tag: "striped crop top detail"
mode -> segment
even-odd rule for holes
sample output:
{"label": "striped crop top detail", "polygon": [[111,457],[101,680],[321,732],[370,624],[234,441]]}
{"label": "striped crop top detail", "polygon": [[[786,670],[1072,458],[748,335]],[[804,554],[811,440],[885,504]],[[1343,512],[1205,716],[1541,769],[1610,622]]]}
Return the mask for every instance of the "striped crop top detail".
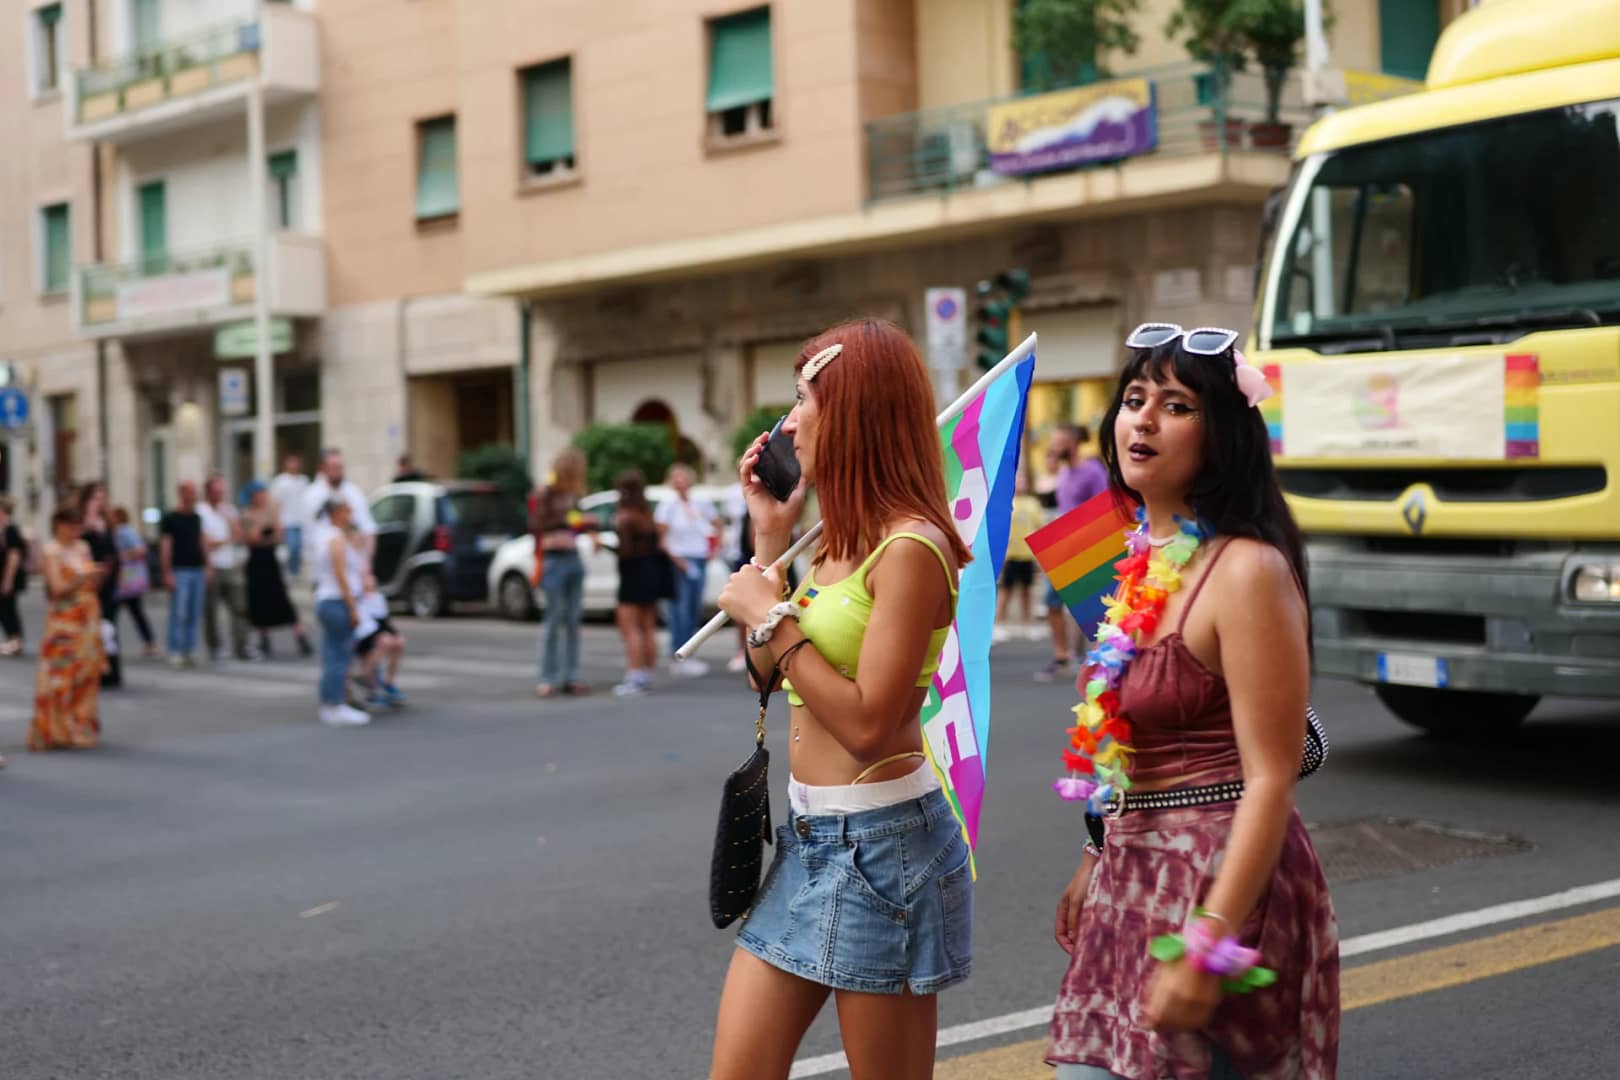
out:
{"label": "striped crop top detail", "polygon": [[[854,571],[839,582],[825,586],[816,584],[814,569],[791,597],[801,608],[799,627],[823,658],[836,670],[849,679],[857,678],[859,657],[874,602],[865,582],[868,572],[889,545],[902,538],[922,543],[936,556],[945,572],[951,595],[954,614],[957,591],[948,560],[931,539],[913,532],[898,532],[884,539]],[[915,684],[919,688],[928,686],[939,664],[939,657],[949,630],[949,624],[931,632],[924,665]],[[791,705],[801,706],[805,703],[793,689],[790,681],[783,681]]]}

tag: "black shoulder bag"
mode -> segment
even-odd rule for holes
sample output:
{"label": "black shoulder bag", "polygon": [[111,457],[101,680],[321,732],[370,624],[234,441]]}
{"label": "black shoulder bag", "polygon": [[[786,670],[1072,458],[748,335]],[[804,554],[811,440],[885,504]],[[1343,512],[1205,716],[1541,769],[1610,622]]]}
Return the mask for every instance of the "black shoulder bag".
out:
{"label": "black shoulder bag", "polygon": [[709,900],[712,922],[721,930],[748,911],[757,895],[763,862],[763,845],[770,842],[771,820],[768,791],[769,752],[764,746],[766,712],[777,670],[773,668],[768,679],[761,679],[744,651],[748,669],[760,691],[755,748],[748,758],[725,779],[711,862]]}

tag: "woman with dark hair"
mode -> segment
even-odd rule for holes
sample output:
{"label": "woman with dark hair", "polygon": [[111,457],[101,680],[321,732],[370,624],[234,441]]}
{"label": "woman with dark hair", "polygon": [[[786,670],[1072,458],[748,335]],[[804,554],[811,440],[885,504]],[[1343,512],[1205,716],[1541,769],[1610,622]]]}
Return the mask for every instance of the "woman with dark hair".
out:
{"label": "woman with dark hair", "polygon": [[[889,321],[863,320],[836,326],[808,342],[798,358],[797,403],[786,421],[804,477],[787,501],[778,502],[754,475],[765,435],[744,456],[739,471],[755,535],[756,561],[733,575],[719,599],[722,610],[750,630],[748,657],[755,681],[787,690],[789,703],[789,816],[777,834],[776,855],[740,931],[720,1002],[711,1078],[785,1078],[804,1033],[831,994],[836,1002],[843,1044],[853,1077],[916,1080],[932,1076],[939,990],[965,979],[971,967],[972,872],[964,834],[925,756],[919,714],[955,611],[958,571],[972,555],[955,530],[947,498],[929,374],[909,337]],[[814,483],[823,513],[824,535],[808,575],[790,599],[774,561],[787,549],[809,485]]]}
{"label": "woman with dark hair", "polygon": [[313,651],[298,613],[288,595],[277,553],[285,535],[278,510],[270,497],[269,488],[260,481],[252,481],[242,490],[244,507],[240,515],[241,532],[248,550],[245,575],[247,620],[250,626],[258,632],[259,657],[268,658],[272,652],[270,630],[289,625],[301,656],[310,656]]}
{"label": "woman with dark hair", "polygon": [[657,663],[657,602],[672,596],[673,568],[661,548],[659,532],[646,493],[645,477],[638,469],[625,471],[618,479],[619,498],[614,527],[617,538],[618,598],[616,621],[625,648],[627,673],[623,681],[613,688],[616,696],[634,696],[645,692],[651,687]]}
{"label": "woman with dark hair", "polygon": [[1140,508],[1128,555],[1116,565],[1121,581],[1080,677],[1082,701],[1064,758],[1069,774],[1054,785],[1063,797],[1086,802],[1093,837],[1058,905],[1054,935],[1071,958],[1056,1001],[1047,1060],[1058,1065],[1057,1080],[1161,1080],[1164,1076],[1317,1080],[1335,1076],[1339,1021],[1337,928],[1325,879],[1293,799],[1304,739],[1310,672],[1309,618],[1303,545],[1279,487],[1258,403],[1271,393],[1263,376],[1235,351],[1236,332],[1147,323],[1126,339],[1132,351],[1101,429],[1101,449],[1116,497]]}
{"label": "woman with dark hair", "polygon": [[40,648],[32,725],[26,742],[31,752],[62,748],[85,749],[95,747],[99,730],[99,687],[104,661],[99,594],[106,568],[92,557],[88,546],[81,537],[81,514],[76,506],[62,506],[51,517],[52,538],[41,547],[41,566],[47,606]]}
{"label": "woman with dark hair", "polygon": [[105,688],[121,687],[121,665],[117,643],[116,620],[119,602],[120,560],[113,523],[110,518],[105,486],[101,481],[90,481],[80,486],[76,500],[80,516],[80,534],[93,560],[103,568],[99,593],[101,625],[97,631],[102,634],[106,659],[101,685]]}

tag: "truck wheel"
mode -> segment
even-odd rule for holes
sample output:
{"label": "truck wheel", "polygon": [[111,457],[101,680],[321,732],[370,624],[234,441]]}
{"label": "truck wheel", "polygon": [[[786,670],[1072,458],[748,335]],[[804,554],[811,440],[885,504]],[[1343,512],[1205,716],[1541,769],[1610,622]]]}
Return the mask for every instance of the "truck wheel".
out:
{"label": "truck wheel", "polygon": [[499,584],[498,593],[498,606],[503,616],[514,621],[526,621],[532,618],[536,612],[533,595],[527,577],[521,573],[512,572],[504,575]]}
{"label": "truck wheel", "polygon": [[1508,733],[1517,727],[1540,701],[1539,696],[1479,691],[1452,690],[1380,684],[1374,687],[1376,695],[1387,708],[1403,721],[1438,737],[1461,739],[1484,739]]}
{"label": "truck wheel", "polygon": [[448,609],[448,601],[443,581],[435,571],[423,570],[412,577],[408,585],[406,594],[410,611],[413,615],[423,618],[436,618],[444,615]]}

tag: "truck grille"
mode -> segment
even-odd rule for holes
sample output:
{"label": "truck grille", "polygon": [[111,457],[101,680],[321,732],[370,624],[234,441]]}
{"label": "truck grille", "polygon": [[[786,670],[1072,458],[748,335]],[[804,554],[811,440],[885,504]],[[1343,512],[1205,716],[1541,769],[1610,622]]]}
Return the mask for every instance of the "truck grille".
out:
{"label": "truck grille", "polygon": [[1486,621],[1483,616],[1430,612],[1413,612],[1361,609],[1350,609],[1345,612],[1361,635],[1382,639],[1395,639],[1468,645],[1484,645],[1486,641]]}
{"label": "truck grille", "polygon": [[1560,499],[1603,491],[1608,480],[1603,466],[1559,466],[1549,467],[1509,466],[1480,468],[1435,467],[1411,468],[1308,468],[1278,467],[1279,480],[1285,492],[1302,497],[1328,499],[1392,502],[1416,484],[1427,483],[1442,502],[1528,502]]}

